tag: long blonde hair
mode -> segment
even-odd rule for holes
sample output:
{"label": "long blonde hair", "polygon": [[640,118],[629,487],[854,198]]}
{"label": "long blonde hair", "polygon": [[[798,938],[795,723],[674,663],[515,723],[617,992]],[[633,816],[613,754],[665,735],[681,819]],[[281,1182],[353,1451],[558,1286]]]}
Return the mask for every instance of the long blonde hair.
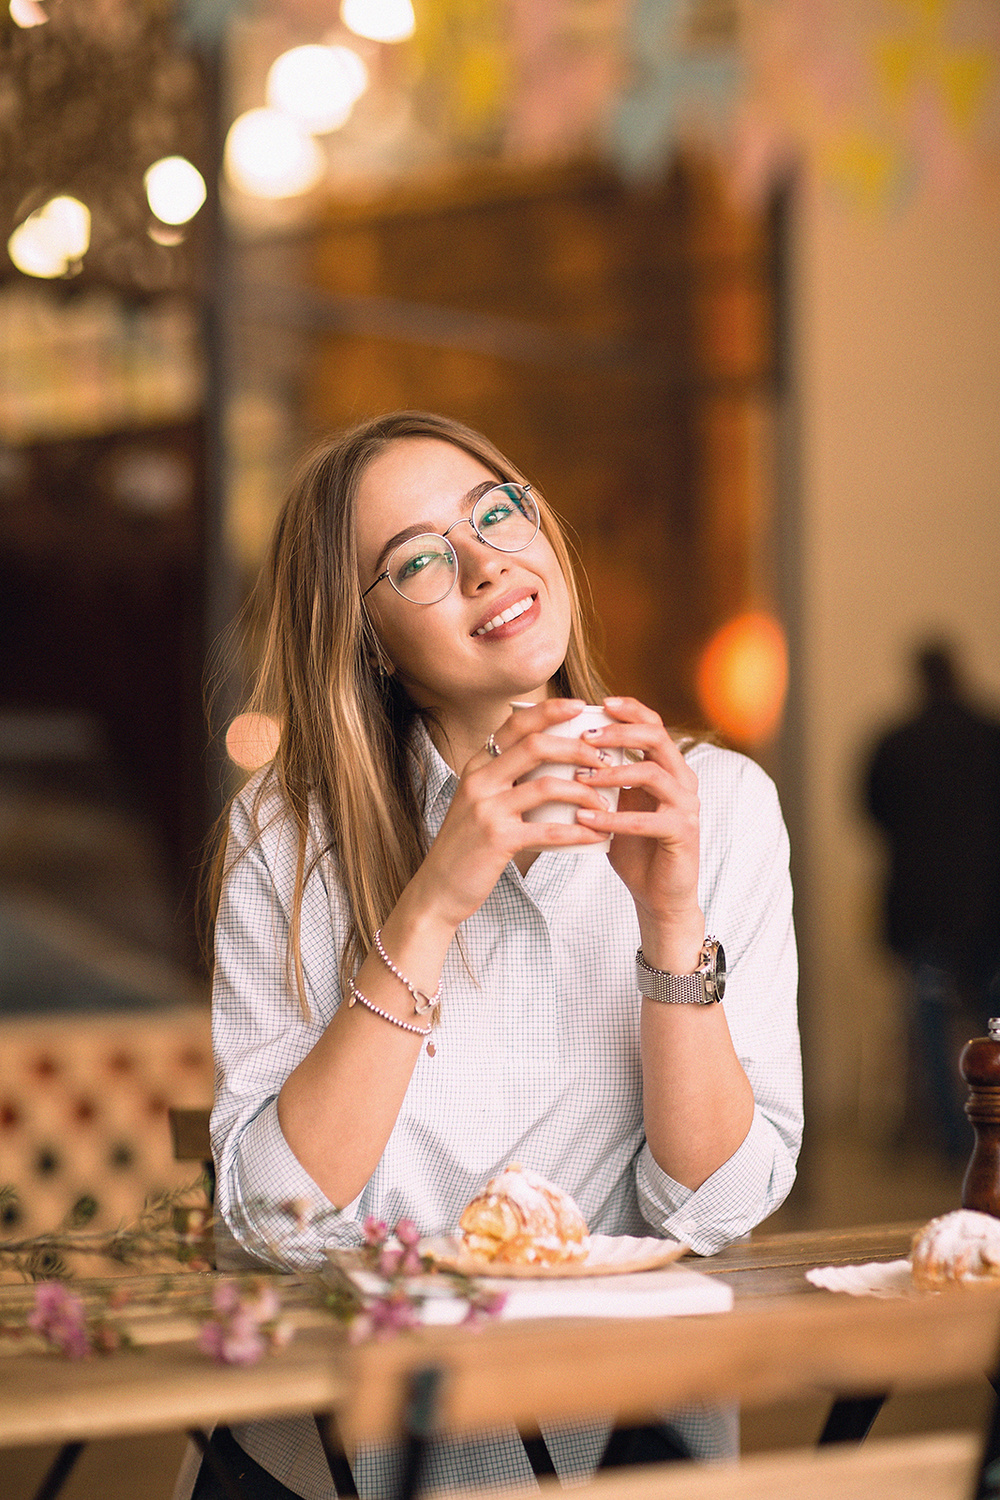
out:
{"label": "long blonde hair", "polygon": [[[251,709],[276,717],[281,729],[277,752],[256,788],[252,811],[257,836],[263,804],[277,791],[284,815],[295,821],[298,855],[289,934],[288,971],[305,1016],[308,1012],[301,954],[301,916],[304,887],[318,858],[334,857],[346,900],[348,934],[340,959],[340,981],[344,990],[369,950],[373,933],[387,917],[426,853],[421,788],[414,783],[409,734],[418,710],[385,665],[385,656],[359,594],[355,518],[358,489],[367,465],[393,441],[415,437],[437,438],[462,449],[502,481],[526,482],[524,477],[487,438],[449,418],[417,411],[402,411],[364,422],[315,450],[301,465],[279,517],[253,602],[264,624],[261,656]],[[606,691],[592,659],[588,625],[567,540],[555,515],[534,486],[543,532],[554,551],[570,592],[571,624],[567,654],[553,684],[560,695],[599,703]],[[213,912],[226,874],[246,850],[232,849],[217,860],[212,895]],[[313,854],[317,826],[322,829],[322,847]]]}

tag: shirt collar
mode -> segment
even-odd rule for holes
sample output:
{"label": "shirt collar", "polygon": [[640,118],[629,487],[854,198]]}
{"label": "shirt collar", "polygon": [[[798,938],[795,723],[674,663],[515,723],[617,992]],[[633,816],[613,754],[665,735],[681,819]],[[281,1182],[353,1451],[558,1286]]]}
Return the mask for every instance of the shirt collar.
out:
{"label": "shirt collar", "polygon": [[458,785],[458,777],[441,755],[434,744],[422,719],[415,717],[411,730],[410,753],[414,762],[414,773],[418,790],[423,779],[424,785],[423,809],[425,821],[438,827]]}

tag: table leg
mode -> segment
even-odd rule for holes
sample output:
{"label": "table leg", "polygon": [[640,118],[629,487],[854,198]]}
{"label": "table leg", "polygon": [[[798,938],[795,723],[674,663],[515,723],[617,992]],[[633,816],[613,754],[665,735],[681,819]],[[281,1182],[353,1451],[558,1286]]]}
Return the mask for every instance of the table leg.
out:
{"label": "table leg", "polygon": [[63,1445],[35,1493],[34,1500],[55,1500],[85,1445],[83,1442],[71,1442]]}
{"label": "table leg", "polygon": [[818,1441],[819,1445],[846,1442],[861,1443],[867,1435],[886,1399],[887,1393],[867,1397],[839,1398],[834,1401]]}

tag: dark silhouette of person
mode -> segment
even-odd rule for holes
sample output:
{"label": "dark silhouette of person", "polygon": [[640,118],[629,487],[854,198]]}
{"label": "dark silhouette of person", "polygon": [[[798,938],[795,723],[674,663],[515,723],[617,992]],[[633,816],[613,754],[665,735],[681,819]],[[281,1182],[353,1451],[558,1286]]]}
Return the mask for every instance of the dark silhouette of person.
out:
{"label": "dark silhouette of person", "polygon": [[965,1089],[958,1072],[958,1057],[965,1039],[985,1033],[988,1017],[1000,1011],[1000,724],[976,706],[966,693],[953,648],[944,641],[922,645],[913,656],[921,700],[915,715],[890,729],[877,743],[867,767],[864,789],[866,809],[884,834],[890,862],[884,900],[884,935],[889,948],[906,963],[912,976],[911,1052],[923,1085],[932,1133],[951,1160],[967,1158],[974,1140],[964,1109]]}

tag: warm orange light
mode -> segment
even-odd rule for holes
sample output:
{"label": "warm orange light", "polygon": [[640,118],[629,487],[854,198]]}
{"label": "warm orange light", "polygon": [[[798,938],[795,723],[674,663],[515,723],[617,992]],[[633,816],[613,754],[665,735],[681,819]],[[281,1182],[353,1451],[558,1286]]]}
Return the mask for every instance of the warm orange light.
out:
{"label": "warm orange light", "polygon": [[787,645],[782,628],[774,618],[762,612],[750,612],[731,619],[714,633],[702,652],[696,672],[696,690],[702,710],[711,726],[736,744],[754,746],[768,742],[779,725],[787,691],[788,671]]}
{"label": "warm orange light", "polygon": [[280,727],[276,720],[265,714],[246,713],[236,717],[228,727],[225,740],[227,753],[235,764],[246,770],[256,770],[271,760],[276,752],[280,736]]}

